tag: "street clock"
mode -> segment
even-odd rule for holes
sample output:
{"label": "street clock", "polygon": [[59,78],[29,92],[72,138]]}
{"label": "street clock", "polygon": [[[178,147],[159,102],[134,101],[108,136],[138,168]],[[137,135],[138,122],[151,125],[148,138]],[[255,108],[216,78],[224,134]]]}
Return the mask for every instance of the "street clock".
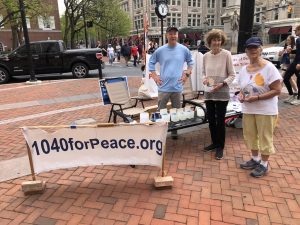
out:
{"label": "street clock", "polygon": [[158,1],[157,0],[155,9],[156,15],[160,18],[165,18],[167,15],[169,11],[168,4],[167,6],[167,1],[161,0],[162,1]]}

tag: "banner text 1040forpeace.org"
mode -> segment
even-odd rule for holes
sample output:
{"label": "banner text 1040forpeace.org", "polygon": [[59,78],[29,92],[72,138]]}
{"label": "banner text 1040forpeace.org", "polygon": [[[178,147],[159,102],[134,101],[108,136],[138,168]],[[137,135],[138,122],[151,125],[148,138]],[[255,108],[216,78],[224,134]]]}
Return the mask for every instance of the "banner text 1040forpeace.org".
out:
{"label": "banner text 1040forpeace.org", "polygon": [[35,172],[38,173],[51,170],[82,166],[105,165],[148,165],[161,167],[167,133],[168,128],[167,123],[158,123],[150,126],[141,124],[121,126],[92,128],[75,128],[77,129],[64,128],[60,129],[53,133],[49,133],[43,130],[36,128],[23,128],[23,133],[31,151]]}

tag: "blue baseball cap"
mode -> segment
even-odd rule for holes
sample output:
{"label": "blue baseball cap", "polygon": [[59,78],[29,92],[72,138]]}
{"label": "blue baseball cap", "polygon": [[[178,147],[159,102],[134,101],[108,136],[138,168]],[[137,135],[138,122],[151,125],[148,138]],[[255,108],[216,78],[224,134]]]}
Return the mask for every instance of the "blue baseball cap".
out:
{"label": "blue baseball cap", "polygon": [[261,39],[258,37],[252,37],[250,38],[246,41],[245,46],[246,48],[250,46],[261,46],[263,45]]}

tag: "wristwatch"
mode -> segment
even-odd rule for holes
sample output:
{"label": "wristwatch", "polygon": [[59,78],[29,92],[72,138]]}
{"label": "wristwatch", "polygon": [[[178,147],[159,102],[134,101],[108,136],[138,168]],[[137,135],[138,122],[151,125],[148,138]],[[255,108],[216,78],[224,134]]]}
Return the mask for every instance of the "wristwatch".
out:
{"label": "wristwatch", "polygon": [[223,86],[223,87],[227,85],[228,84],[224,81],[222,82]]}
{"label": "wristwatch", "polygon": [[189,78],[190,77],[190,73],[185,72],[186,77]]}

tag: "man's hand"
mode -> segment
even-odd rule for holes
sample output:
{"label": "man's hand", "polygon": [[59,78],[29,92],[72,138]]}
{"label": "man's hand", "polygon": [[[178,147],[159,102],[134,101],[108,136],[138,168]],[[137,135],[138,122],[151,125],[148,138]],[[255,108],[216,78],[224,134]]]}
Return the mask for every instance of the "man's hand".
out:
{"label": "man's hand", "polygon": [[151,73],[150,72],[149,77],[151,77],[157,85],[161,85],[163,82],[160,78],[160,76],[159,76],[155,73]]}
{"label": "man's hand", "polygon": [[296,70],[298,70],[299,72],[300,68],[300,64],[297,64],[296,66]]}
{"label": "man's hand", "polygon": [[183,71],[181,78],[179,80],[180,82],[185,83],[185,82],[188,78],[189,75],[190,77],[191,72],[187,71]]}

